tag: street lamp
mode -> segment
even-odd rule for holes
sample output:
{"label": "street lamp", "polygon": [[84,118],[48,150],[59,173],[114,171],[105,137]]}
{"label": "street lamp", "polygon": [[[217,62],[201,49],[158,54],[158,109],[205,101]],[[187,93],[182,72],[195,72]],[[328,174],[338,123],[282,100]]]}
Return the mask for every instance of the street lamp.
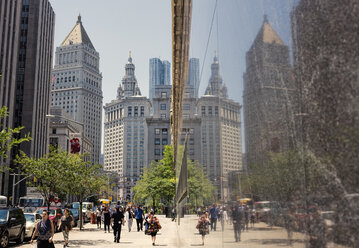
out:
{"label": "street lamp", "polygon": [[46,117],[47,118],[51,119],[54,118],[58,117],[77,124],[82,126],[81,135],[81,139],[82,145],[81,154],[85,153],[84,152],[84,123],[76,121],[60,115],[55,115],[47,114]]}
{"label": "street lamp", "polygon": [[24,180],[30,177],[30,175],[25,177],[17,182],[16,181],[16,176],[21,176],[21,174],[17,174],[13,173],[14,174],[9,174],[13,176],[12,194],[12,205],[14,208],[15,204],[15,189],[16,185],[17,185]]}

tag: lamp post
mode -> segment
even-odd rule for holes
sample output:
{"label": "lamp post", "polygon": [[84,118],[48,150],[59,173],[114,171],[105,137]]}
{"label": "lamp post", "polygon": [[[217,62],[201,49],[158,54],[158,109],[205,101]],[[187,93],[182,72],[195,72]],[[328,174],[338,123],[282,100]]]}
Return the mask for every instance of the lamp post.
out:
{"label": "lamp post", "polygon": [[25,177],[17,182],[16,181],[16,176],[20,176],[22,174],[18,174],[12,173],[14,174],[9,174],[13,176],[12,194],[12,205],[14,208],[15,204],[15,189],[16,185],[17,185],[24,180],[30,177],[30,175]]}
{"label": "lamp post", "polygon": [[58,117],[77,124],[82,126],[81,135],[81,143],[82,141],[81,154],[85,153],[84,152],[84,123],[76,121],[60,115],[55,115],[47,114],[46,117],[47,118],[51,119],[54,118]]}

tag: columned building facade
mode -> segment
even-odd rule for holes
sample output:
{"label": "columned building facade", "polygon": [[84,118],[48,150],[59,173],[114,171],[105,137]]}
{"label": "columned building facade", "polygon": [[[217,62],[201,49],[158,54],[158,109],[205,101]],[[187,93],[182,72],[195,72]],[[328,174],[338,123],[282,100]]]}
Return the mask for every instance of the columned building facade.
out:
{"label": "columned building facade", "polygon": [[75,120],[84,124],[84,134],[90,140],[93,145],[91,159],[91,163],[99,163],[101,148],[102,107],[103,98],[102,93],[102,75],[99,70],[99,54],[95,49],[82,24],[80,15],[76,24],[60,46],[56,48],[55,66],[53,70],[53,74],[51,96],[51,107],[60,107]]}
{"label": "columned building facade", "polygon": [[241,126],[240,117],[240,110],[241,106],[228,98],[227,89],[223,81],[219,71],[219,62],[216,55],[211,66],[212,73],[204,96],[199,99],[197,104],[198,114],[201,119],[201,162],[207,175],[217,189],[215,200],[221,199],[225,201],[229,200],[229,193],[228,176],[231,172],[241,170],[242,166]]}
{"label": "columned building facade", "polygon": [[135,67],[130,56],[125,67],[126,73],[122,80],[117,92],[117,99],[105,104],[104,149],[104,170],[117,173],[119,175],[118,188],[118,196],[123,200],[133,200],[131,189],[139,179],[144,167],[147,167],[147,128],[146,119],[150,114],[151,104],[148,98],[142,96],[134,73]]}

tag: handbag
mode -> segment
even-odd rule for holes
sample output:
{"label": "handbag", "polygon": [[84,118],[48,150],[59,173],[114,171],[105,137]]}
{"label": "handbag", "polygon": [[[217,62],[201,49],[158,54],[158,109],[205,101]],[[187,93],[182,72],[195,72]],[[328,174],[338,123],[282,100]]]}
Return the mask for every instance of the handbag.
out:
{"label": "handbag", "polygon": [[53,242],[49,242],[49,248],[55,248],[54,242],[52,241]]}

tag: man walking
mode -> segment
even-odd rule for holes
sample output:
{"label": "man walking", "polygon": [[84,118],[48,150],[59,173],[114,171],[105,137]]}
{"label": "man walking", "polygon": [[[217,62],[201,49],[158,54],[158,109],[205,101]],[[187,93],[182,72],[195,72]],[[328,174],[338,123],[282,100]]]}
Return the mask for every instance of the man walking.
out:
{"label": "man walking", "polygon": [[139,205],[135,211],[135,215],[137,226],[137,230],[138,232],[143,230],[143,226],[144,212],[143,210]]}
{"label": "man walking", "polygon": [[122,226],[120,225],[125,225],[124,215],[123,210],[121,206],[117,206],[116,208],[116,212],[113,213],[111,217],[111,220],[113,220],[114,239],[114,243],[115,242],[119,243],[121,232]]}
{"label": "man walking", "polygon": [[231,214],[232,214],[232,218],[234,230],[235,242],[239,242],[241,240],[240,235],[241,237],[241,233],[243,214],[242,210],[237,206],[233,206]]}
{"label": "man walking", "polygon": [[211,223],[210,222],[211,226],[211,232],[214,228],[214,231],[216,231],[216,226],[218,217],[218,213],[219,211],[215,203],[211,209],[210,208],[210,213],[211,219],[210,217]]}

